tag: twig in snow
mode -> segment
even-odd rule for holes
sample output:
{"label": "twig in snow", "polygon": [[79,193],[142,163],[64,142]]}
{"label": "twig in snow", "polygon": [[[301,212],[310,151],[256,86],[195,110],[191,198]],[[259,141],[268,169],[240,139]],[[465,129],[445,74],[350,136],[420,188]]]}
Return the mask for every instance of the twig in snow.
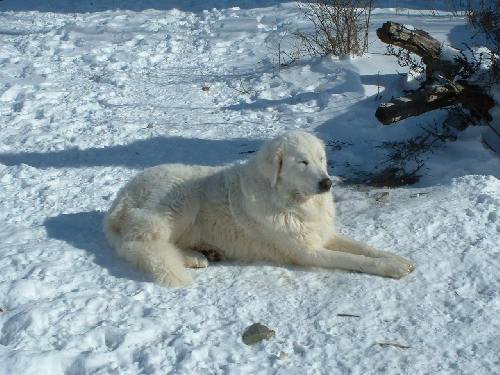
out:
{"label": "twig in snow", "polygon": [[336,314],[336,316],[341,317],[355,317],[359,318],[361,316],[352,314],[338,313],[340,314]]}
{"label": "twig in snow", "polygon": [[240,88],[236,88],[232,87],[234,88],[232,89],[242,94],[246,95],[244,94],[256,93],[257,91],[253,89],[247,89],[244,87],[242,78],[240,76]]}
{"label": "twig in snow", "polygon": [[382,347],[388,346],[392,346],[403,349],[409,349],[410,347],[405,345],[394,343],[380,343],[378,344]]}

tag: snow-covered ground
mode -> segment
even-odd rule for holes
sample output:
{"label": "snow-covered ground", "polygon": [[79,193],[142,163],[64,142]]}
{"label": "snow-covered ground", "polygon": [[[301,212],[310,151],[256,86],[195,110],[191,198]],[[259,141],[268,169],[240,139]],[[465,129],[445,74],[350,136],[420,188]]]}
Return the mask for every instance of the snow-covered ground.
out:
{"label": "snow-covered ground", "polygon": [[[262,142],[292,128],[312,131],[327,142],[331,175],[355,178],[358,171],[377,171],[389,151],[379,148],[382,142],[406,139],[422,133],[419,125],[442,122],[445,113],[438,111],[389,126],[380,125],[374,117],[378,93],[384,101],[398,95],[407,84],[394,57],[384,55],[385,48],[373,31],[389,19],[424,29],[435,38],[459,47],[471,38],[464,19],[445,12],[439,2],[431,12],[416,1],[378,1],[372,19],[369,54],[349,60],[303,58],[300,64],[277,69],[277,51],[290,41],[290,31],[305,24],[293,2],[254,0],[226,1],[125,1],[5,0],[0,2],[0,308],[0,374],[487,374],[500,373],[500,157],[482,144],[483,127],[470,127],[451,142],[427,155],[420,182],[410,187],[388,189],[342,184],[335,188],[339,231],[382,249],[414,260],[417,269],[402,281],[340,271],[222,262],[194,271],[194,285],[174,290],[157,285],[111,251],[100,228],[103,216],[120,187],[138,171],[160,163],[175,162],[215,165],[245,161]],[[246,327],[258,321],[276,331],[276,337],[247,347],[240,338]]]}

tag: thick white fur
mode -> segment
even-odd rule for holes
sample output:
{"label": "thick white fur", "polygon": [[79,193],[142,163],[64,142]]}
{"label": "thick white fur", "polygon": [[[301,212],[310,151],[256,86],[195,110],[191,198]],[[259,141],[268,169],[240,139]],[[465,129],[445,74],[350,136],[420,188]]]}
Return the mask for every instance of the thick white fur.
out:
{"label": "thick white fur", "polygon": [[405,276],[414,268],[412,262],[398,256],[378,250],[339,234],[334,227],[334,205],[329,185],[320,190],[319,183],[328,179],[327,166],[324,145],[319,139],[305,132],[293,131],[265,143],[252,159],[245,164],[228,167],[189,166],[177,164],[156,166],[139,174],[121,190],[104,220],[104,230],[111,246],[124,258],[141,270],[151,274],[157,282],[172,286],[187,285],[192,280],[186,267],[207,267],[209,261],[196,250],[211,249],[223,253],[226,258],[248,261],[261,260],[293,265],[344,269],[398,278]]}

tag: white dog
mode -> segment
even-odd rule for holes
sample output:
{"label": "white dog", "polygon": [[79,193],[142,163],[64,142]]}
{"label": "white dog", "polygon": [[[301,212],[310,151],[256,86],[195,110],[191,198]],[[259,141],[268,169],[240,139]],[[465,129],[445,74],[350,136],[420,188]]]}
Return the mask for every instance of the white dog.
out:
{"label": "white dog", "polygon": [[378,250],[339,234],[334,227],[335,213],[323,142],[312,135],[299,131],[292,131],[264,144],[254,157],[245,164],[227,167],[188,166],[176,164],[153,167],[141,173],[121,190],[104,220],[104,230],[111,246],[124,258],[141,270],[150,273],[157,282],[172,286],[188,285],[192,280],[186,267],[207,267],[209,262],[202,253],[212,250],[228,258],[250,261],[260,260],[309,267],[336,268],[399,278],[411,273],[413,263],[401,257]]}

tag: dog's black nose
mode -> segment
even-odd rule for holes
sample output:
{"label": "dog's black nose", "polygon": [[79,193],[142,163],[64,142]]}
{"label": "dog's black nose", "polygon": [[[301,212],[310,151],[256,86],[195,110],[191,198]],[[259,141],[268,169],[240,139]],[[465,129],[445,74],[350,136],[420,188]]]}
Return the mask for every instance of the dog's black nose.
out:
{"label": "dog's black nose", "polygon": [[319,182],[319,187],[320,191],[324,192],[328,191],[331,187],[332,186],[332,182],[329,178],[325,178]]}

